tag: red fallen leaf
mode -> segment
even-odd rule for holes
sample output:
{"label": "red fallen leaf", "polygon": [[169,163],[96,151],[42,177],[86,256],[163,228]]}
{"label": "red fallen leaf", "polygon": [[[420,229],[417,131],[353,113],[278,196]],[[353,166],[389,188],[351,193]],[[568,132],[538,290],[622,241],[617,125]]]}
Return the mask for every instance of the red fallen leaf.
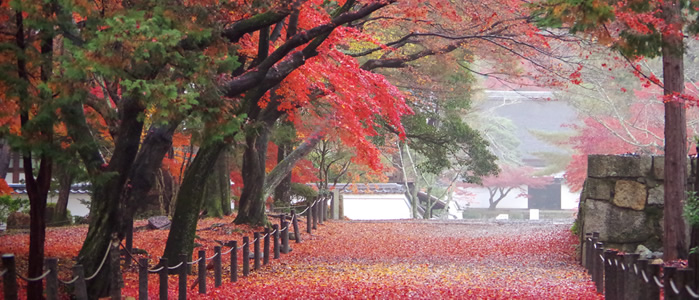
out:
{"label": "red fallen leaf", "polygon": [[[348,299],[365,298],[399,299],[408,298],[433,299],[457,298],[480,299],[603,299],[574,258],[574,246],[578,241],[569,231],[567,225],[502,225],[454,223],[443,224],[415,221],[388,223],[333,221],[326,222],[308,236],[303,218],[299,225],[304,238],[302,243],[290,245],[294,250],[245,277],[240,276],[242,259],[239,251],[239,280],[235,283],[229,283],[229,255],[223,257],[224,284],[216,289],[213,282],[213,268],[207,268],[207,295],[199,295],[196,286],[197,267],[193,266],[193,274],[188,277],[189,282],[195,282],[187,292],[188,299],[234,299],[257,298],[317,299],[340,298]],[[47,233],[47,256],[59,257],[59,278],[66,280],[70,278],[71,259],[77,254],[86,232],[86,225],[63,228],[50,228]],[[220,245],[217,241],[238,240],[262,229],[232,225],[233,215],[219,219],[205,219],[200,221],[197,241],[208,257],[212,257],[214,246]],[[164,246],[168,231],[135,231],[134,246],[149,251],[149,265],[155,265]],[[0,238],[0,253],[13,252],[17,254],[20,272],[26,272],[27,234],[8,234]],[[136,297],[138,293],[138,269],[133,265],[123,271],[125,285],[121,293],[126,297]],[[178,276],[169,276],[168,298],[178,297]],[[149,277],[149,296],[158,296],[158,275],[152,273]],[[145,221],[137,221],[136,227],[145,225]]]}

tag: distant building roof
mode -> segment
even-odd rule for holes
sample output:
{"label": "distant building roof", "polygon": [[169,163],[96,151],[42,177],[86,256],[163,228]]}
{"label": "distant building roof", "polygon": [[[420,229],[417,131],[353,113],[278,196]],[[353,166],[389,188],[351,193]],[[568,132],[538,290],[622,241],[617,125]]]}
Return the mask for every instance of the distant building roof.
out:
{"label": "distant building roof", "polygon": [[[79,184],[75,184],[71,185],[71,193],[74,194],[88,194],[92,191],[90,190],[91,186],[89,183],[77,183]],[[27,194],[27,190],[25,184],[8,184],[9,187],[13,189],[16,194]],[[53,192],[58,193],[58,189]]]}
{"label": "distant building roof", "polygon": [[349,194],[402,194],[406,192],[406,186],[401,184],[395,183],[351,183],[349,184],[338,184],[335,186],[340,187],[340,193]]}
{"label": "distant building roof", "polygon": [[551,99],[555,97],[552,91],[532,90],[486,90],[485,93],[489,99],[502,99],[502,98],[515,100],[516,99],[540,100],[543,99]]}

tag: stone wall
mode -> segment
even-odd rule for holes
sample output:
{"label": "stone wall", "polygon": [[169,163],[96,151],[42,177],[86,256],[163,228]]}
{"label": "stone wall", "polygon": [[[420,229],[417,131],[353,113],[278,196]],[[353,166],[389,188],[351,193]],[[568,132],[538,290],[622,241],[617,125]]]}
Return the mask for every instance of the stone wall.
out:
{"label": "stone wall", "polygon": [[[637,246],[641,244],[652,250],[661,250],[663,229],[664,160],[663,156],[611,155],[589,155],[588,160],[588,173],[581,195],[579,206],[579,213],[576,221],[580,230],[581,240],[586,232],[600,232],[600,241],[605,243],[607,248],[615,248],[632,253]],[[688,183],[698,182],[697,171],[691,171],[689,159],[688,164]]]}

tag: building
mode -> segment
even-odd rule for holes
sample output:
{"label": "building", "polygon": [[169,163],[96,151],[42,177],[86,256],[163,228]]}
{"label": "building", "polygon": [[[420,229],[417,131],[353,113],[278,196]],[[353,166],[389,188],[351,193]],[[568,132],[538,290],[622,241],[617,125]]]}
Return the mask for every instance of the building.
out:
{"label": "building", "polygon": [[412,210],[410,201],[406,194],[406,186],[398,183],[355,183],[351,184],[337,184],[342,187],[339,192],[342,198],[343,213],[346,218],[353,220],[403,219],[408,219],[412,218]]}

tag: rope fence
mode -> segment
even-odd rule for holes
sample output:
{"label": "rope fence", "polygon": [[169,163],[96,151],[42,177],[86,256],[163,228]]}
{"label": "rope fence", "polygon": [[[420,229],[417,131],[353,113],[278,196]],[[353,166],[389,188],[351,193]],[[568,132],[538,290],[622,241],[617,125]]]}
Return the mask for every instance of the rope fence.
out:
{"label": "rope fence", "polygon": [[581,263],[585,268],[595,284],[597,292],[605,295],[605,299],[659,299],[663,293],[663,299],[698,299],[698,271],[688,268],[680,268],[673,266],[665,266],[661,263],[655,263],[645,258],[640,258],[640,254],[623,253],[610,249],[605,249],[598,232],[585,234]]}
{"label": "rope fence", "polygon": [[[242,261],[242,276],[247,277],[250,273],[250,260],[253,260],[253,270],[258,270],[269,263],[271,247],[274,259],[280,259],[280,253],[285,254],[290,252],[289,242],[291,234],[296,243],[301,243],[301,234],[298,225],[298,216],[292,208],[290,215],[279,215],[281,223],[272,225],[272,230],[267,227],[263,233],[255,232],[252,242],[248,236],[244,236],[240,248],[237,241],[230,241],[225,245],[232,245],[227,251],[222,252],[221,246],[215,246],[213,255],[207,258],[204,250],[199,250],[197,259],[189,262],[186,254],[180,254],[178,263],[170,267],[167,258],[160,258],[159,264],[149,267],[147,258],[136,258],[116,237],[111,240],[99,265],[92,275],[85,277],[83,265],[77,264],[72,267],[72,278],[64,281],[58,278],[58,260],[54,258],[47,258],[44,264],[45,272],[38,277],[28,278],[16,272],[14,253],[2,255],[3,268],[0,272],[0,277],[3,281],[3,291],[4,299],[13,300],[18,299],[18,278],[26,282],[46,281],[46,290],[47,300],[59,299],[59,284],[72,287],[73,297],[78,300],[88,300],[86,282],[95,279],[104,268],[108,260],[111,267],[110,274],[112,283],[109,296],[121,298],[121,267],[122,253],[126,263],[137,262],[139,278],[138,282],[139,300],[148,299],[148,274],[159,274],[159,299],[168,299],[168,275],[178,276],[178,299],[187,299],[187,278],[191,265],[197,265],[197,277],[190,289],[197,287],[200,294],[206,294],[207,269],[214,269],[214,284],[216,288],[222,285],[222,257],[230,254],[230,282],[236,282],[238,278],[238,260],[240,250]],[[308,234],[326,219],[326,206],[328,198],[319,198],[307,206],[301,214],[306,213],[307,225],[311,224],[312,228],[307,227]],[[251,244],[254,252],[250,253]],[[211,266],[206,265],[211,260]],[[290,227],[294,232],[290,233]]]}

